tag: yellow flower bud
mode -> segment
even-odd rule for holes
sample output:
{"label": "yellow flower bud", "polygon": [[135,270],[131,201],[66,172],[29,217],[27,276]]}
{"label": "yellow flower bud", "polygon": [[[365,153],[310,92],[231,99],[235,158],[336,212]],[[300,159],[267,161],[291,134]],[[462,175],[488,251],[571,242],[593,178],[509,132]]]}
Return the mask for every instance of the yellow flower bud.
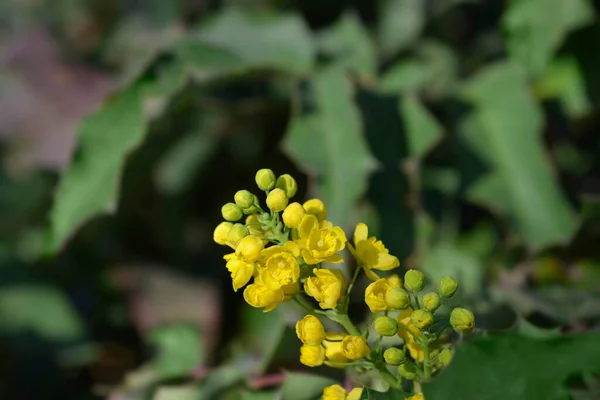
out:
{"label": "yellow flower bud", "polygon": [[368,346],[367,342],[365,338],[361,336],[347,335],[342,341],[342,351],[345,357],[351,360],[358,360],[364,357],[369,354],[370,350]]}
{"label": "yellow flower bud", "polygon": [[304,344],[313,345],[320,345],[325,338],[325,331],[323,326],[320,320],[316,317],[312,315],[308,315],[296,323],[296,333],[298,337]]}
{"label": "yellow flower bud", "polygon": [[278,304],[284,300],[284,294],[281,289],[273,290],[259,284],[254,283],[247,286],[243,292],[243,296],[246,302],[251,306],[257,308],[263,308],[264,312],[272,311]]}
{"label": "yellow flower bud", "polygon": [[302,219],[306,213],[304,208],[299,203],[295,202],[288,205],[285,209],[282,215],[283,220],[285,225],[291,228],[298,228]]}
{"label": "yellow flower bud", "polygon": [[402,378],[406,379],[411,380],[415,379],[416,375],[416,367],[411,363],[402,363],[398,368],[398,373]]}
{"label": "yellow flower bud", "polygon": [[319,199],[312,199],[307,201],[303,205],[304,209],[305,209],[307,214],[313,215],[317,217],[319,221],[325,220],[327,216],[327,209],[324,203]]}
{"label": "yellow flower bud", "polygon": [[240,190],[235,193],[234,198],[235,204],[243,210],[244,209],[250,208],[254,203],[255,197],[252,193],[247,190]]}
{"label": "yellow flower bud", "polygon": [[304,289],[306,294],[314,298],[319,302],[319,306],[323,309],[332,309],[336,307],[338,302],[342,296],[345,288],[345,279],[341,271],[337,270],[332,270],[324,268],[320,269],[314,268],[313,272],[315,276],[308,277],[304,283]]}
{"label": "yellow flower bud", "polygon": [[438,358],[443,367],[448,366],[451,361],[453,356],[453,354],[451,350],[447,348],[444,349],[443,348],[439,354]]}
{"label": "yellow flower bud", "polygon": [[228,235],[233,225],[231,222],[221,222],[215,229],[213,233],[213,239],[217,244],[221,245],[225,245],[227,242]]}
{"label": "yellow flower bud", "polygon": [[264,246],[263,242],[258,237],[253,235],[249,235],[240,240],[237,245],[235,254],[245,262],[250,263],[255,262],[259,259]]}
{"label": "yellow flower bud", "polygon": [[235,248],[240,240],[247,236],[248,234],[248,229],[243,225],[239,223],[235,223],[231,228],[228,234],[227,241],[229,243]]}
{"label": "yellow flower bud", "polygon": [[429,311],[434,312],[438,309],[441,303],[441,302],[440,298],[438,294],[434,292],[430,292],[423,295],[423,305],[425,309]]}
{"label": "yellow flower bud", "polygon": [[270,169],[261,169],[256,173],[255,177],[255,181],[258,187],[263,191],[270,190],[275,187],[276,179],[274,172]]}
{"label": "yellow flower bud", "polygon": [[278,212],[283,211],[286,207],[288,203],[288,199],[285,193],[282,189],[275,188],[271,191],[267,197],[266,202],[268,208],[274,212]]}
{"label": "yellow flower bud", "polygon": [[418,292],[422,290],[424,286],[424,277],[423,272],[413,269],[407,271],[404,277],[404,284],[406,289],[413,292]]}
{"label": "yellow flower bud", "polygon": [[429,326],[433,323],[433,315],[428,311],[423,309],[413,310],[413,312],[411,315],[411,323],[419,329],[423,329]]}
{"label": "yellow flower bud", "polygon": [[243,214],[242,209],[235,204],[233,203],[227,203],[221,208],[222,215],[225,220],[234,222],[239,220],[242,218]]}
{"label": "yellow flower bud", "polygon": [[323,400],[346,400],[346,393],[345,389],[341,386],[337,384],[335,384],[324,388],[323,392],[322,397]]}
{"label": "yellow flower bud", "polygon": [[396,274],[392,274],[388,276],[387,275],[386,279],[392,288],[401,288],[402,286],[402,279]]}
{"label": "yellow flower bud", "polygon": [[[342,350],[342,340],[348,335],[332,332],[326,332],[326,336],[322,344],[325,348],[325,354],[327,359],[339,363],[343,363],[348,361]],[[335,367],[334,365],[329,363],[326,360],[325,364]]]}
{"label": "yellow flower bud", "polygon": [[410,299],[408,293],[404,289],[395,287],[397,288],[392,288],[386,292],[385,298],[388,308],[392,310],[398,310],[407,308],[410,304]]}
{"label": "yellow flower bud", "polygon": [[363,388],[353,388],[348,394],[346,398],[346,400],[360,400],[361,396],[362,396]]}
{"label": "yellow flower bud", "polygon": [[391,289],[389,283],[385,278],[381,278],[372,283],[368,285],[365,291],[365,302],[368,306],[371,312],[375,312],[384,311],[388,309],[388,305],[386,299],[387,292]]}
{"label": "yellow flower bud", "polygon": [[440,284],[440,294],[443,296],[448,298],[453,296],[456,292],[458,288],[458,282],[454,279],[448,276],[445,276],[441,279]]}
{"label": "yellow flower bud", "polygon": [[314,346],[305,344],[300,348],[300,362],[305,365],[311,367],[316,367],[322,365],[325,359],[325,350],[322,346],[318,345]]}
{"label": "yellow flower bud", "polygon": [[424,396],[422,392],[419,392],[407,398],[404,399],[406,400],[425,400]]}
{"label": "yellow flower bud", "polygon": [[450,316],[450,323],[456,332],[465,334],[469,334],[473,332],[475,325],[475,319],[473,314],[470,310],[463,308],[458,307],[453,309]]}
{"label": "yellow flower bud", "polygon": [[396,320],[390,317],[386,316],[380,316],[374,321],[375,330],[379,335],[384,336],[394,336],[397,332],[397,324]]}
{"label": "yellow flower bud", "polygon": [[397,348],[393,347],[386,349],[383,355],[386,363],[392,365],[399,365],[403,363],[405,361],[406,357],[403,351]]}
{"label": "yellow flower bud", "polygon": [[275,187],[283,190],[288,198],[292,198],[296,194],[297,190],[297,184],[295,180],[290,174],[285,174],[278,177],[276,183]]}

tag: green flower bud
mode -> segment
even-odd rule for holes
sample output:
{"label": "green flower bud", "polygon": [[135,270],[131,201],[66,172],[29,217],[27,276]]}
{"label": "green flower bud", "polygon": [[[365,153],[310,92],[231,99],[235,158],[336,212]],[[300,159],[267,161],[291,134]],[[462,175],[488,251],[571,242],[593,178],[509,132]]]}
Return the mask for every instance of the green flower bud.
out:
{"label": "green flower bud", "polygon": [[227,203],[221,208],[222,215],[225,220],[234,222],[239,220],[241,219],[243,215],[242,210],[240,207],[233,203]]}
{"label": "green flower bud", "polygon": [[394,310],[398,310],[407,308],[410,304],[410,299],[408,293],[404,289],[400,288],[391,288],[386,292],[385,299],[389,309]]}
{"label": "green flower bud", "polygon": [[430,292],[423,295],[423,305],[425,309],[431,312],[435,312],[439,307],[441,303],[441,302],[440,298],[438,294],[434,292]]}
{"label": "green flower bud", "polygon": [[398,368],[398,373],[401,377],[405,379],[412,380],[416,378],[416,367],[411,363],[402,363]]}
{"label": "green flower bud", "polygon": [[293,197],[297,191],[297,184],[295,180],[290,174],[285,174],[278,177],[276,183],[275,187],[281,189],[285,192],[288,199]]}
{"label": "green flower bud", "polygon": [[456,292],[458,288],[458,282],[454,279],[448,276],[445,276],[441,279],[440,284],[440,294],[443,296],[448,298],[453,296]]}
{"label": "green flower bud", "polygon": [[472,333],[474,329],[475,325],[475,321],[474,314],[470,310],[463,308],[458,307],[453,309],[450,316],[450,323],[454,329],[457,333],[468,334]]}
{"label": "green flower bud", "polygon": [[288,198],[283,190],[278,188],[276,188],[271,191],[267,197],[266,202],[268,208],[274,212],[278,212],[283,211],[286,207],[288,203]]}
{"label": "green flower bud", "polygon": [[253,206],[255,200],[255,196],[250,192],[247,190],[240,190],[235,193],[234,198],[235,204],[241,208],[242,210],[247,209]]}
{"label": "green flower bud", "polygon": [[443,348],[439,354],[438,358],[443,367],[447,366],[451,361],[453,356],[453,354],[451,350],[447,348],[444,349]]}
{"label": "green flower bud", "polygon": [[410,291],[414,292],[418,292],[422,290],[424,286],[424,277],[423,272],[413,269],[407,271],[404,277],[404,284],[406,288]]}
{"label": "green flower bud", "polygon": [[411,317],[411,321],[413,325],[420,329],[423,329],[429,326],[433,323],[433,317],[432,313],[423,309],[419,309],[412,312]]}
{"label": "green flower bud", "polygon": [[386,363],[392,365],[399,365],[403,363],[405,361],[406,357],[403,351],[397,348],[393,347],[386,349],[383,355]]}
{"label": "green flower bud", "polygon": [[256,173],[255,180],[257,185],[260,189],[264,191],[273,189],[275,187],[276,179],[274,172],[270,169],[261,169]]}
{"label": "green flower bud", "polygon": [[249,232],[246,226],[239,223],[235,223],[231,228],[228,233],[227,242],[230,243],[235,246],[238,242],[249,234]]}
{"label": "green flower bud", "polygon": [[380,316],[374,321],[375,330],[379,335],[384,336],[394,336],[397,332],[397,321],[391,317],[385,316]]}

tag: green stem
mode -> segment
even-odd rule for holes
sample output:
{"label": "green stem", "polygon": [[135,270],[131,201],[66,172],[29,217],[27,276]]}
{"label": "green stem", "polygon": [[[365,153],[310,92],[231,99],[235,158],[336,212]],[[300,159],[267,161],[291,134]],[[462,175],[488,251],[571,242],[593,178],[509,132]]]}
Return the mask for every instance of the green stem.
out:
{"label": "green stem", "polygon": [[400,384],[397,378],[389,372],[389,371],[385,366],[380,364],[376,366],[377,369],[380,373],[383,379],[392,387],[396,389],[400,389]]}
{"label": "green stem", "polygon": [[422,345],[424,357],[423,368],[424,375],[425,379],[427,379],[431,377],[431,372],[432,374],[431,367],[430,353],[429,344],[429,340],[425,338],[423,338]]}
{"label": "green stem", "polygon": [[417,310],[418,309],[420,309],[420,304],[418,298],[418,296],[415,292],[414,297],[414,298]]}
{"label": "green stem", "polygon": [[314,314],[327,315],[324,311],[313,309],[311,306],[301,295],[297,294],[293,295],[293,300],[298,304],[309,314],[314,315]]}
{"label": "green stem", "polygon": [[330,318],[333,320],[343,326],[349,334],[356,336],[361,336],[361,331],[352,323],[347,314],[338,314],[334,317],[336,318]]}
{"label": "green stem", "polygon": [[398,328],[402,329],[411,335],[416,339],[419,337],[413,333],[410,329],[403,324],[398,323]]}

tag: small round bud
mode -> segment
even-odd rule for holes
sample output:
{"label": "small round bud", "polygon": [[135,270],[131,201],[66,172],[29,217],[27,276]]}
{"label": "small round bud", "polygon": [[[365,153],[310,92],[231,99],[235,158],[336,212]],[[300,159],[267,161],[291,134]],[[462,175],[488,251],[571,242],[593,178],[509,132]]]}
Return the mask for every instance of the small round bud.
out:
{"label": "small round bud", "polygon": [[410,304],[409,294],[404,290],[405,289],[393,287],[386,292],[385,299],[389,308],[392,310],[398,310],[407,308]]}
{"label": "small round bud", "polygon": [[274,189],[276,181],[276,177],[274,173],[271,169],[261,169],[256,173],[255,177],[255,181],[258,187],[263,191]]}
{"label": "small round bud", "polygon": [[453,296],[456,292],[458,288],[458,282],[454,279],[448,276],[445,276],[441,279],[440,284],[440,294],[443,296],[448,298]]}
{"label": "small round bud", "polygon": [[296,194],[297,190],[297,184],[295,180],[290,174],[285,174],[278,177],[276,183],[275,187],[283,190],[288,198],[292,198]]}
{"label": "small round bud", "polygon": [[435,312],[439,307],[441,303],[441,302],[440,298],[438,294],[434,292],[430,292],[423,295],[423,305],[425,309],[431,312]]}
{"label": "small round bud", "polygon": [[366,339],[361,336],[357,336],[349,335],[344,337],[341,344],[342,351],[345,357],[351,360],[358,360],[366,356],[370,351]]}
{"label": "small round bud", "polygon": [[255,197],[252,193],[247,190],[240,190],[235,193],[234,198],[235,204],[243,210],[243,209],[247,209],[253,206],[255,198]]}
{"label": "small round bud", "polygon": [[424,276],[422,272],[418,270],[412,269],[407,271],[404,277],[404,284],[407,290],[414,292],[418,292],[422,290],[424,286]]}
{"label": "small round bud", "polygon": [[239,241],[236,247],[236,256],[241,257],[243,261],[247,263],[251,263],[256,262],[260,258],[260,254],[264,247],[264,243],[258,237],[253,235],[250,235],[245,237]]}
{"label": "small round bud", "polygon": [[384,336],[394,336],[397,332],[397,321],[391,317],[385,316],[380,316],[374,321],[375,330],[379,335]]}
{"label": "small round bud", "polygon": [[398,373],[402,378],[406,379],[411,380],[415,379],[416,375],[416,367],[411,363],[402,363],[398,368]]}
{"label": "small round bud", "polygon": [[313,199],[306,201],[303,205],[304,209],[305,209],[307,214],[315,215],[319,221],[325,220],[327,216],[327,209],[324,203],[319,199]]}
{"label": "small round bud", "polygon": [[321,398],[325,400],[345,400],[347,396],[346,395],[346,390],[341,386],[337,384],[336,384],[324,388]]}
{"label": "small round bud", "polygon": [[386,363],[392,365],[399,365],[403,363],[405,361],[406,357],[403,351],[397,348],[393,347],[386,349],[383,355]]}
{"label": "small round bud", "polygon": [[423,329],[429,326],[433,323],[433,317],[432,313],[423,309],[419,309],[412,312],[411,317],[411,321],[414,326],[420,329]]}
{"label": "small round bud", "polygon": [[284,191],[281,189],[276,188],[271,191],[267,197],[266,202],[268,208],[274,212],[278,212],[283,211],[286,207],[288,203],[288,199]]}
{"label": "small round bud", "polygon": [[297,322],[295,327],[297,336],[304,344],[313,345],[320,345],[325,338],[325,331],[323,326],[321,322],[318,318],[313,315],[307,315],[302,319]]}
{"label": "small round bud", "polygon": [[470,310],[463,308],[458,307],[453,309],[450,316],[450,323],[454,329],[457,333],[468,334],[472,333],[474,329],[475,325],[475,321],[474,314]]}
{"label": "small round bud", "polygon": [[231,222],[221,222],[215,229],[213,233],[213,239],[217,244],[221,245],[225,245],[227,242],[228,235],[233,225]]}
{"label": "small round bud", "polygon": [[246,226],[239,223],[235,223],[230,230],[227,238],[227,242],[231,244],[235,247],[238,243],[238,242],[249,234],[248,230]]}
{"label": "small round bud", "polygon": [[285,209],[282,215],[282,218],[286,226],[293,228],[298,228],[302,219],[306,213],[303,207],[299,203],[295,202],[288,205]]}
{"label": "small round bud", "polygon": [[387,275],[386,279],[392,288],[401,288],[402,286],[402,279],[396,274],[392,274],[388,276]]}
{"label": "small round bud", "polygon": [[438,358],[440,362],[444,367],[448,365],[451,361],[453,356],[453,354],[451,350],[447,348],[444,349],[443,348],[439,354]]}
{"label": "small round bud", "polygon": [[224,205],[223,206],[221,210],[222,214],[222,215],[225,220],[233,222],[237,221],[241,219],[243,215],[242,210],[240,207],[233,203],[228,203]]}

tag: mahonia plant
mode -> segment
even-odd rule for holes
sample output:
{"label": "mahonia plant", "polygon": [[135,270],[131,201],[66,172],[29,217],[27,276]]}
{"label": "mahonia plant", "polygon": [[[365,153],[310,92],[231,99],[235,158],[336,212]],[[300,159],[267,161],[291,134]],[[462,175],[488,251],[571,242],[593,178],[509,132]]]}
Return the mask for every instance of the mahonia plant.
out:
{"label": "mahonia plant", "polygon": [[[232,281],[234,291],[244,288],[243,297],[249,305],[269,312],[282,302],[296,301],[308,314],[296,323],[296,334],[301,341],[300,362],[309,367],[325,365],[336,368],[354,367],[360,371],[377,370],[391,388],[401,389],[406,381],[411,381],[414,394],[408,400],[423,400],[420,383],[428,380],[451,361],[452,351],[446,330],[451,327],[461,335],[473,332],[476,323],[472,311],[459,307],[452,310],[449,323],[441,327],[435,315],[443,300],[452,297],[458,289],[458,282],[450,276],[442,278],[437,292],[420,293],[424,290],[425,279],[423,273],[415,269],[408,270],[402,279],[395,273],[382,277],[379,271],[393,271],[401,264],[375,236],[369,236],[367,224],[358,223],[351,243],[341,228],[328,221],[326,205],[320,199],[311,199],[302,204],[288,201],[296,194],[297,184],[292,176],[285,174],[277,177],[271,169],[260,169],[255,178],[258,188],[266,193],[266,212],[255,195],[246,189],[235,193],[234,202],[222,206],[223,222],[216,227],[213,238],[216,243],[230,247],[234,251],[224,256]],[[365,302],[372,314],[368,324],[360,329],[348,316],[350,294],[361,271],[371,280],[364,293]],[[362,388],[355,388],[348,392],[338,384],[325,388],[322,397],[326,400],[355,400],[361,398]],[[340,252],[346,248],[356,260],[358,267],[348,283],[340,270],[327,266],[344,262]],[[383,349],[381,337],[395,335],[403,339],[403,346]],[[344,332],[327,332],[320,318],[329,318],[344,328]],[[319,308],[315,309],[305,297],[313,297]],[[369,338],[371,324],[378,338]],[[394,311],[400,314],[394,318],[388,314]],[[245,216],[245,223],[238,222]]]}

